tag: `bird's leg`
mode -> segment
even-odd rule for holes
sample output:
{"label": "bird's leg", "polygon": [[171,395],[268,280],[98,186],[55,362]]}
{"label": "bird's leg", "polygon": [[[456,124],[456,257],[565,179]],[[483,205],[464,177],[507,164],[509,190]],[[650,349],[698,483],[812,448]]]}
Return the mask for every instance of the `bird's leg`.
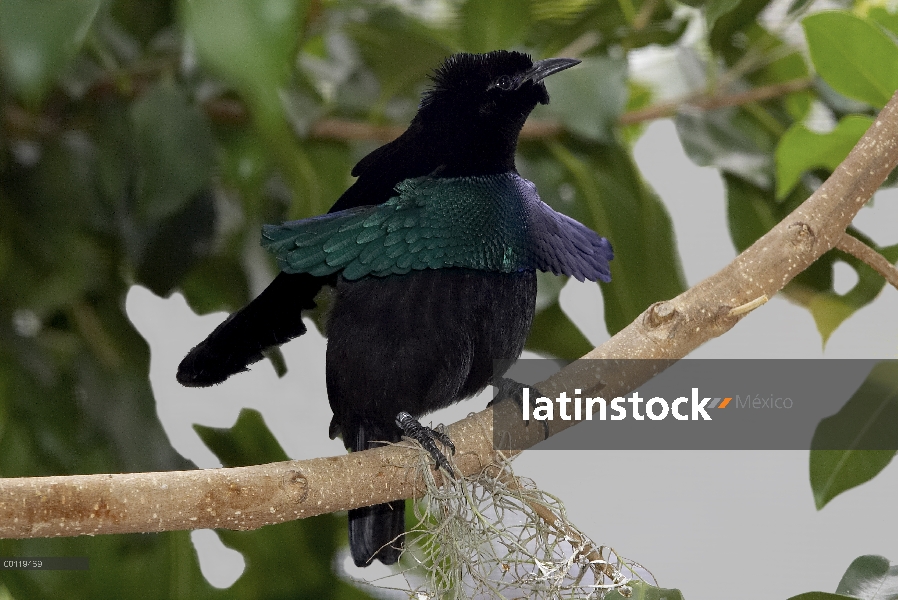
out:
{"label": "bird's leg", "polygon": [[[491,383],[496,389],[496,393],[492,400],[488,403],[487,408],[503,400],[508,399],[516,402],[519,406],[523,407],[523,388],[529,387],[532,397],[538,398],[544,396],[539,390],[532,386],[528,386],[509,378],[504,377],[494,378]],[[549,436],[549,427],[546,420],[541,421],[543,426],[546,440]],[[524,425],[529,426],[531,420],[527,419]]]}
{"label": "bird's leg", "polygon": [[436,447],[435,440],[451,450],[454,456],[456,449],[449,436],[444,433],[422,425],[419,421],[403,410],[396,416],[396,423],[402,430],[405,436],[417,441],[434,459],[438,467],[441,467],[454,476],[454,472],[444,454]]}

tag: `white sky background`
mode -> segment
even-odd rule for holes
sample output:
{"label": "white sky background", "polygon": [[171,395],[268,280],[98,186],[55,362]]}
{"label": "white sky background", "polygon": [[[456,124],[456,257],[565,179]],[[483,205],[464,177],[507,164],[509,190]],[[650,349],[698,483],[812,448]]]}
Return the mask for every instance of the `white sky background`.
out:
{"label": "white sky background", "polygon": [[[612,546],[622,555],[648,566],[663,586],[680,588],[688,600],[755,598],[759,595],[784,598],[810,590],[832,591],[854,557],[878,553],[898,563],[894,500],[898,495],[898,467],[892,465],[872,481],[837,498],[820,512],[815,510],[808,480],[808,451],[716,451],[690,452],[528,451],[514,462],[515,471],[565,501],[570,519],[598,543]],[[220,465],[191,429],[193,423],[222,427],[232,426],[242,406],[258,409],[290,457],[299,459],[343,453],[342,442],[327,438],[330,415],[324,383],[324,341],[311,326],[308,334],[282,347],[290,372],[279,380],[267,360],[211,389],[183,388],[173,378],[180,359],[224,318],[224,314],[195,317],[179,294],[164,300],[141,288],[133,288],[126,303],[129,316],[151,346],[151,379],[160,418],[176,449],[204,469]],[[810,313],[777,296],[747,317],[732,330],[692,353],[693,358],[898,358],[898,291],[888,286],[875,302],[849,319],[832,336],[824,352]],[[715,169],[696,167],[683,154],[671,120],[651,123],[635,148],[636,160],[645,177],[663,199],[672,216],[686,277],[690,286],[720,269],[736,255],[726,228],[723,184]],[[562,293],[562,306],[595,345],[606,339],[599,286],[571,281]],[[242,557],[223,547],[212,531],[194,532],[204,574],[215,585],[227,587],[241,574]],[[880,244],[898,244],[898,191],[878,193],[874,208],[863,209],[854,224]],[[449,424],[485,406],[485,397],[461,403],[425,419]],[[837,269],[837,289],[846,290],[852,285],[850,276]],[[385,572],[373,568],[350,571],[371,579]]]}

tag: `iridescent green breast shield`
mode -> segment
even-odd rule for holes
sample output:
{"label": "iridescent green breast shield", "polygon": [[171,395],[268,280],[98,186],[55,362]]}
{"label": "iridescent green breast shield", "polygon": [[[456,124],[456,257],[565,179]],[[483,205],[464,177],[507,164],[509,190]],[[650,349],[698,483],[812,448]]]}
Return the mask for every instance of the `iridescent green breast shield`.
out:
{"label": "iridescent green breast shield", "polygon": [[407,180],[397,186],[397,195],[381,205],[361,207],[288,223],[263,226],[262,245],[277,256],[280,268],[287,273],[309,273],[316,276],[325,276],[340,271],[345,278],[352,280],[369,275],[378,276],[407,273],[412,270],[459,267],[505,273],[538,269],[585,279],[609,280],[608,261],[613,256],[609,242],[581,224],[551,209],[540,200],[532,183],[513,173],[488,176],[438,179],[429,177]]}

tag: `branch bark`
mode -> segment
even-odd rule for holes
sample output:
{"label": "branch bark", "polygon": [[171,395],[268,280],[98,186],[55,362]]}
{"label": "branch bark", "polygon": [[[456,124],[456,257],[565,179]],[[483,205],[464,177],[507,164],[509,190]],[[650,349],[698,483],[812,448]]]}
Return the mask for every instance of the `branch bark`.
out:
{"label": "branch bark", "polygon": [[688,98],[654,105],[643,109],[626,112],[619,117],[619,123],[623,125],[633,124],[673,116],[687,107],[692,107],[704,110],[710,110],[741,105],[768,100],[810,88],[814,81],[810,78],[803,78],[790,81],[753,88],[747,91],[730,94],[701,94]]}
{"label": "branch bark", "polygon": [[837,243],[835,247],[843,251],[856,257],[871,267],[884,277],[889,284],[898,289],[898,269],[887,260],[883,255],[848,233],[844,232]]}
{"label": "branch bark", "polygon": [[[88,475],[9,479],[0,479],[0,537],[15,538],[69,536],[88,534],[162,531],[203,528],[253,529],[269,524],[420,495],[423,489],[414,474],[420,451],[398,445],[341,456],[228,469],[153,473]],[[676,361],[706,341],[731,329],[751,307],[763,303],[824,253],[835,246],[854,217],[898,163],[898,97],[896,93],[843,163],[806,202],[719,272],[671,300],[654,304],[622,331],[586,355],[583,359],[636,358]],[[448,427],[457,448],[456,467],[468,476],[494,462],[491,407]],[[649,370],[618,374],[613,381],[600,381],[591,362],[581,359],[535,387],[551,398],[563,388],[603,389],[603,393],[621,397],[651,377]],[[523,448],[543,440],[541,427],[522,427]],[[559,420],[550,422],[554,434],[575,422]]]}

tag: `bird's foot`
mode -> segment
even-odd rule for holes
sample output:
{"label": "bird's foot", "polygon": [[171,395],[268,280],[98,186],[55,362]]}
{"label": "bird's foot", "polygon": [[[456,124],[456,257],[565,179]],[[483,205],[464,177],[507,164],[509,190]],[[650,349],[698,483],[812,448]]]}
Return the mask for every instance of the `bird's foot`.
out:
{"label": "bird's foot", "polygon": [[[496,390],[495,397],[486,405],[489,407],[506,399],[512,400],[517,403],[519,407],[523,407],[523,389],[526,387],[530,389],[530,398],[538,398],[544,396],[539,390],[532,386],[527,386],[510,378],[502,377],[491,381]],[[550,436],[548,421],[541,421],[544,429],[545,439]],[[524,425],[529,426],[531,420],[527,419]]]}
{"label": "bird's foot", "polygon": [[424,426],[408,413],[403,411],[396,416],[396,423],[402,430],[405,436],[417,441],[431,456],[438,466],[446,470],[450,474],[454,476],[454,472],[445,455],[437,447],[434,441],[438,441],[444,446],[450,449],[454,456],[456,449],[448,435],[440,431]]}

